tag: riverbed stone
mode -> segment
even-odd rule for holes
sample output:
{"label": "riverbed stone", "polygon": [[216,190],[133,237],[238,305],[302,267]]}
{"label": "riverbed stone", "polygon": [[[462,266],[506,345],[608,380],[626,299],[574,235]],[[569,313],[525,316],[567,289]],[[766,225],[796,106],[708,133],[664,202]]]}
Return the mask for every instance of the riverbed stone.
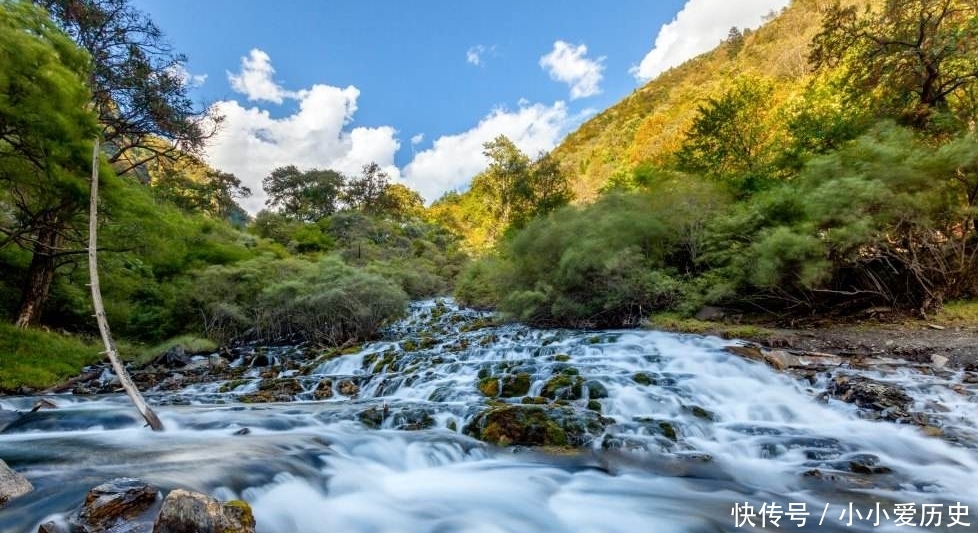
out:
{"label": "riverbed stone", "polygon": [[546,407],[534,405],[509,404],[494,406],[480,413],[464,429],[464,433],[489,443],[501,446],[517,445],[532,446],[578,446],[586,444],[603,432],[604,428],[614,421],[593,411],[577,410],[567,407]]}
{"label": "riverbed stone", "polygon": [[239,500],[223,503],[207,495],[176,488],[167,495],[153,529],[153,533],[255,533],[255,522],[250,506],[245,502]]}
{"label": "riverbed stone", "polygon": [[156,503],[159,491],[156,487],[134,478],[117,478],[93,488],[87,493],[84,505],[78,516],[79,521],[87,526],[87,530],[106,530],[118,523],[129,520],[145,512]]}
{"label": "riverbed stone", "polygon": [[8,501],[33,491],[34,487],[24,476],[14,471],[2,460],[0,460],[0,507],[3,507]]}
{"label": "riverbed stone", "polygon": [[892,421],[909,419],[908,409],[912,403],[912,398],[896,386],[860,376],[840,375],[834,378],[827,389],[826,394],[845,402],[852,403],[862,408],[877,411],[881,417]]}

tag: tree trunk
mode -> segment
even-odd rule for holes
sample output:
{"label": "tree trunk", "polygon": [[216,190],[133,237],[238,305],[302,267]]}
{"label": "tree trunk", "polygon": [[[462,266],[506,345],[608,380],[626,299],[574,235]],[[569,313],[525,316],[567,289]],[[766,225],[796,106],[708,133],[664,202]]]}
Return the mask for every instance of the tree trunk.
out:
{"label": "tree trunk", "polygon": [[121,384],[139,412],[154,431],[160,431],[164,429],[161,421],[147,404],[129,375],[120,359],[110,332],[101,296],[97,264],[97,226],[99,141],[96,137],[93,152],[91,191],[90,201],[89,240],[88,250],[90,281],[95,313],[102,339],[106,349],[106,353]]}
{"label": "tree trunk", "polygon": [[52,226],[46,225],[38,232],[37,241],[34,245],[32,257],[15,324],[18,328],[25,328],[35,325],[40,321],[41,309],[49,294],[57,265],[54,256],[55,250],[59,247],[61,239],[60,233],[56,227],[56,221],[52,221]]}

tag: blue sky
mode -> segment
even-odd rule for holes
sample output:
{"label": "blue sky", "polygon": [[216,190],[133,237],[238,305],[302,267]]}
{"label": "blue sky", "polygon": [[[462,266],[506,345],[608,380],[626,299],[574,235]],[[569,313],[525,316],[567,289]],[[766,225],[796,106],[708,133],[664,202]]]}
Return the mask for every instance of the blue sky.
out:
{"label": "blue sky", "polygon": [[787,4],[789,0],[617,0],[603,3],[568,0],[472,2],[442,0],[337,2],[292,0],[269,3],[246,0],[134,0],[160,26],[176,49],[190,57],[184,68],[195,85],[194,94],[227,118],[208,150],[209,163],[239,176],[259,194],[245,203],[251,212],[261,208],[260,180],[278,165],[295,164],[303,168],[332,168],[353,174],[366,162],[375,161],[430,200],[450,189],[463,189],[485,164],[480,145],[498,134],[507,134],[528,154],[550,149],[592,113],[609,107],[656,74],[716,45],[731,26],[757,27],[762,16]]}

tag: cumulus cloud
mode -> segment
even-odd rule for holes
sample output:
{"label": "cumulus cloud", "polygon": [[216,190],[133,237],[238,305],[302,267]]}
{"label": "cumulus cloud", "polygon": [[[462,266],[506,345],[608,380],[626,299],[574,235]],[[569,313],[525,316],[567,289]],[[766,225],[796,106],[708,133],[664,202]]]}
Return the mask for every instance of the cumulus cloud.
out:
{"label": "cumulus cloud", "polygon": [[419,191],[424,198],[430,202],[449,190],[457,190],[466,186],[471,178],[486,168],[489,163],[483,154],[483,144],[500,135],[506,135],[525,153],[533,157],[540,151],[551,150],[580,116],[569,116],[566,104],[559,101],[551,105],[522,103],[517,110],[496,109],[483,118],[476,126],[462,133],[442,136],[434,140],[432,147],[416,154],[413,160],[404,168],[403,177],[409,185]]}
{"label": "cumulus cloud", "polygon": [[467,62],[476,66],[484,65],[484,57],[487,53],[491,54],[495,52],[496,45],[487,47],[487,46],[480,44],[469,48],[466,54],[466,58]]}
{"label": "cumulus cloud", "polygon": [[268,110],[255,106],[247,107],[234,100],[216,102],[213,111],[226,117],[219,132],[211,141],[207,151],[208,162],[214,167],[233,173],[254,192],[254,196],[243,201],[243,207],[253,213],[261,209],[265,198],[261,188],[262,179],[276,167],[293,164],[301,168],[330,168],[348,174],[357,174],[365,164],[376,162],[395,179],[399,178],[399,170],[394,164],[394,155],[400,147],[394,128],[388,126],[347,128],[357,110],[358,89],[352,85],[343,88],[320,84],[297,91],[286,90],[272,80],[273,70],[269,56],[261,50],[252,50],[248,57],[243,59],[241,73],[228,75],[233,87],[252,100],[263,100],[276,103],[289,99],[297,102],[298,108],[293,114],[279,118],[271,116]]}
{"label": "cumulus cloud", "polygon": [[688,0],[674,20],[662,26],[655,40],[654,47],[642,60],[638,65],[632,67],[630,72],[638,81],[648,81],[665,71],[713,48],[727,36],[731,27],[754,28],[760,25],[764,16],[774,10],[779,10],[789,4],[791,0],[747,0],[720,2],[713,0]]}
{"label": "cumulus cloud", "polygon": [[424,138],[424,134],[422,132],[411,137],[410,141],[412,145],[417,145],[423,142]]}
{"label": "cumulus cloud", "polygon": [[565,83],[570,87],[570,100],[592,96],[601,93],[599,85],[603,76],[604,64],[603,66],[604,56],[595,60],[587,59],[587,47],[583,44],[577,46],[560,40],[554,42],[553,50],[540,58],[539,63],[542,68],[548,71],[551,79]]}
{"label": "cumulus cloud", "polygon": [[181,81],[186,86],[193,88],[202,86],[207,80],[207,74],[193,74],[188,71],[185,66],[179,63],[174,64],[166,70],[173,76]]}
{"label": "cumulus cloud", "polygon": [[236,74],[229,72],[227,73],[232,89],[237,92],[246,95],[249,101],[267,101],[280,104],[287,98],[295,98],[297,94],[286,90],[273,79],[275,71],[271,63],[270,55],[259,49],[252,49],[247,57],[241,57],[241,71]]}

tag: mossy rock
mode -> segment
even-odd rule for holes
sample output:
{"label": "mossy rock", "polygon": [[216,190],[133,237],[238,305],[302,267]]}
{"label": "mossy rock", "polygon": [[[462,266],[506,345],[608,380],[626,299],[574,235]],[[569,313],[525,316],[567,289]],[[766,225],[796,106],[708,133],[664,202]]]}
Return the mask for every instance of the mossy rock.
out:
{"label": "mossy rock", "polygon": [[582,398],[584,381],[583,377],[564,374],[558,374],[546,382],[541,393],[543,396],[552,399],[577,400]]}
{"label": "mossy rock", "polygon": [[382,426],[384,419],[384,414],[382,410],[375,407],[371,407],[357,414],[357,417],[363,425],[369,428],[376,429]]}
{"label": "mossy rock", "polygon": [[362,368],[368,372],[373,373],[380,373],[386,371],[390,371],[396,362],[398,355],[394,350],[388,350],[383,352],[378,352],[365,355],[363,361]]}
{"label": "mossy rock", "polygon": [[701,419],[715,421],[716,419],[715,415],[709,411],[699,406],[694,405],[683,407],[695,417]]}
{"label": "mossy rock", "polygon": [[664,421],[660,421],[658,425],[661,431],[663,436],[670,440],[675,442],[678,440],[678,436],[677,432],[675,428],[670,422]]}
{"label": "mossy rock", "polygon": [[322,400],[332,398],[334,394],[332,388],[333,384],[331,380],[327,379],[322,379],[318,384],[316,389],[313,394],[317,400]]}
{"label": "mossy rock", "polygon": [[570,360],[570,356],[567,354],[558,354],[554,356],[554,360],[558,362],[566,362]]}
{"label": "mossy rock", "polygon": [[609,394],[607,388],[600,382],[595,380],[587,381],[588,393],[588,398],[592,400],[602,399],[607,398]]}
{"label": "mossy rock", "polygon": [[517,445],[532,446],[579,446],[584,445],[604,430],[613,420],[590,411],[581,411],[569,408],[506,404],[491,407],[478,415],[464,429],[466,434],[499,446]]}
{"label": "mossy rock", "polygon": [[502,379],[502,385],[501,396],[506,397],[515,397],[522,396],[528,393],[532,383],[532,376],[527,373],[521,373],[508,376]]}
{"label": "mossy rock", "polygon": [[224,393],[230,392],[248,383],[250,381],[246,379],[236,379],[223,384],[219,389],[219,392]]}
{"label": "mossy rock", "polygon": [[499,379],[494,377],[481,378],[477,386],[481,393],[488,397],[498,397],[500,390],[499,383]]}
{"label": "mossy rock", "polygon": [[530,405],[545,405],[549,403],[549,401],[546,397],[538,396],[534,397],[526,396],[521,399],[521,404]]}
{"label": "mossy rock", "polygon": [[648,374],[643,372],[635,373],[632,378],[634,382],[638,383],[638,384],[647,386],[655,384],[654,378]]}
{"label": "mossy rock", "polygon": [[527,407],[507,405],[493,408],[480,414],[467,429],[467,433],[473,434],[482,441],[501,446],[517,445],[540,446],[564,446],[568,444],[568,437],[560,425],[549,417],[546,410],[541,407]]}
{"label": "mossy rock", "polygon": [[598,412],[599,414],[602,410],[602,406],[601,403],[597,400],[588,400],[587,408],[592,411]]}

